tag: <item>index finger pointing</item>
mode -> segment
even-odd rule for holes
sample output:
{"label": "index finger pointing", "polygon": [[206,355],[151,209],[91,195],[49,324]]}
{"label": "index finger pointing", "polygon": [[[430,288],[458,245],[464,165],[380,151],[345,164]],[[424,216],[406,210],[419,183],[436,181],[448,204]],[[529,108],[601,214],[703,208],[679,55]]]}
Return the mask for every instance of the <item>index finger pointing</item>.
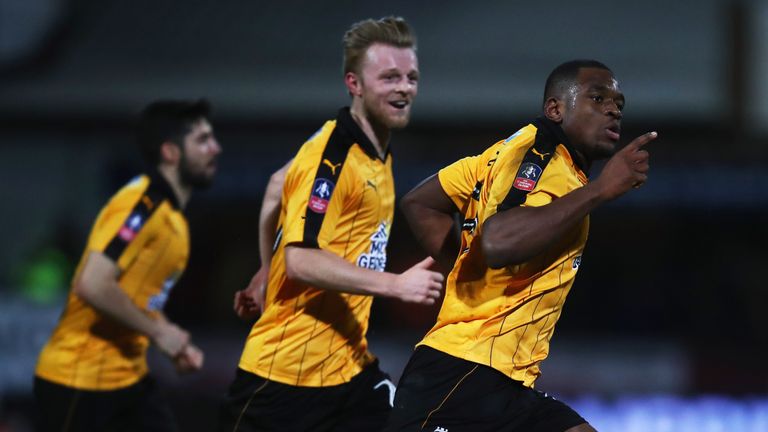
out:
{"label": "index finger pointing", "polygon": [[634,139],[627,147],[632,150],[636,150],[641,148],[649,142],[657,138],[658,134],[654,131],[642,135]]}

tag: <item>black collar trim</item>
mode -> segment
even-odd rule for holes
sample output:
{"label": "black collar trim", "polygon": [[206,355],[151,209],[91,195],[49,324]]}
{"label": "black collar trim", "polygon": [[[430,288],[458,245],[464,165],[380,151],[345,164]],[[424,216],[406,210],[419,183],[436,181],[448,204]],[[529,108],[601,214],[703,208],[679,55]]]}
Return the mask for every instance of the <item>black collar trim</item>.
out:
{"label": "black collar trim", "polygon": [[148,173],[150,180],[149,188],[155,190],[161,197],[168,199],[174,208],[181,211],[181,207],[177,197],[171,186],[162,174],[156,169],[151,169]]}
{"label": "black collar trim", "polygon": [[586,174],[588,174],[584,167],[579,153],[573,146],[568,138],[563,131],[561,126],[548,118],[542,116],[537,118],[534,122],[535,125],[545,139],[552,141],[554,145],[563,144],[570,154],[572,159],[579,169]]}
{"label": "black collar trim", "polygon": [[352,117],[349,107],[344,107],[339,110],[337,118],[337,125],[341,125],[341,131],[351,140],[356,143],[372,158],[383,160],[385,161],[390,152],[388,147],[383,159],[380,157],[378,152],[373,144]]}

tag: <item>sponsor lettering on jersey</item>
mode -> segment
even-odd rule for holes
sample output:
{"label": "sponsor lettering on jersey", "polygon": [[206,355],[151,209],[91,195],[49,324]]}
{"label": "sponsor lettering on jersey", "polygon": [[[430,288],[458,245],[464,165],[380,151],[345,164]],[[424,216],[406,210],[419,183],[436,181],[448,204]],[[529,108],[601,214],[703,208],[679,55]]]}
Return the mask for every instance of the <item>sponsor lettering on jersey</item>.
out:
{"label": "sponsor lettering on jersey", "polygon": [[368,253],[364,253],[359,256],[357,260],[357,266],[381,272],[385,270],[387,257],[386,252],[386,248],[389,234],[387,221],[382,221],[379,225],[375,233],[370,237],[371,243],[370,248]]}
{"label": "sponsor lettering on jersey", "polygon": [[327,179],[322,178],[318,178],[313,185],[311,195],[308,204],[309,209],[316,213],[321,214],[326,213],[331,195],[335,186],[333,182]]}
{"label": "sponsor lettering on jersey", "polygon": [[162,310],[164,306],[167,301],[171,291],[180,277],[182,273],[177,271],[165,279],[160,293],[150,297],[148,302],[147,309],[151,311],[155,311]]}
{"label": "sponsor lettering on jersey", "polygon": [[534,189],[542,172],[542,168],[533,163],[528,162],[522,164],[512,185],[517,189],[530,192]]}

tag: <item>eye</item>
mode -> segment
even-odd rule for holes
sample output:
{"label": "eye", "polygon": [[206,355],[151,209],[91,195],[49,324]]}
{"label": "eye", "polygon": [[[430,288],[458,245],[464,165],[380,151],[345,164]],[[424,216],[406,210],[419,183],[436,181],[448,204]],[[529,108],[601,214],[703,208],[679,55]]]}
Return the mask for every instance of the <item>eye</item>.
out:
{"label": "eye", "polygon": [[207,143],[207,142],[211,137],[212,135],[209,133],[205,133],[198,136],[197,141],[198,143],[202,145]]}
{"label": "eye", "polygon": [[603,97],[600,95],[595,95],[591,96],[591,99],[598,103],[604,102],[603,101]]}
{"label": "eye", "polygon": [[419,78],[418,75],[414,74],[410,74],[408,77],[409,81],[410,81],[413,83],[414,83],[418,82]]}

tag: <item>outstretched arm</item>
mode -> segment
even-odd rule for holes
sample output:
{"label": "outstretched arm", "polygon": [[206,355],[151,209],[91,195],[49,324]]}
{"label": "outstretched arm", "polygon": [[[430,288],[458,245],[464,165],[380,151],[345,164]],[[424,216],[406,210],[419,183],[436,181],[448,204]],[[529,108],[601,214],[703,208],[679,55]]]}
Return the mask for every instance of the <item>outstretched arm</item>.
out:
{"label": "outstretched arm", "polygon": [[614,199],[643,184],[647,178],[649,154],[641,147],[657,137],[656,132],[650,132],[638,137],[612,157],[607,163],[598,179],[546,205],[539,207],[517,207],[497,213],[487,219],[483,224],[482,247],[488,265],[492,268],[501,268],[508,265],[520,264],[543,252],[577,224],[595,208],[603,203]]}
{"label": "outstretched arm", "polygon": [[441,186],[437,175],[433,175],[425,180],[405,195],[401,201],[401,208],[417,241],[428,254],[436,260],[442,269],[446,272],[452,269],[460,244],[459,232],[456,226],[455,215],[459,210],[445,192]]}
{"label": "outstretched arm", "polygon": [[432,305],[439,298],[444,278],[441,274],[427,269],[435,262],[430,258],[423,260],[401,274],[376,271],[358,267],[326,250],[294,246],[287,246],[285,250],[287,277],[292,280],[324,289],[348,293],[398,298],[403,301]]}

